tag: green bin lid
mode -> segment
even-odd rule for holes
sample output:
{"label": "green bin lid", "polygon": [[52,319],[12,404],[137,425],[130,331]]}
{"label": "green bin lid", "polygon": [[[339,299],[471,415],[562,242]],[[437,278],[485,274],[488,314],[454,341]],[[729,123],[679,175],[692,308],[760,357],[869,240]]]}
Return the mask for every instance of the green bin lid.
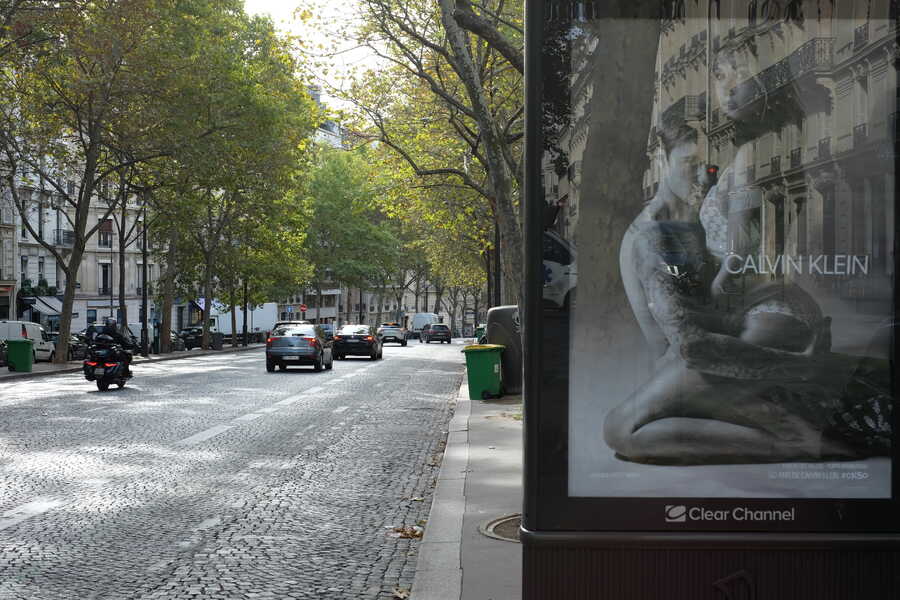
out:
{"label": "green bin lid", "polygon": [[467,353],[468,352],[493,352],[502,351],[505,349],[505,345],[491,344],[477,344],[475,345],[471,345],[465,346],[461,352]]}

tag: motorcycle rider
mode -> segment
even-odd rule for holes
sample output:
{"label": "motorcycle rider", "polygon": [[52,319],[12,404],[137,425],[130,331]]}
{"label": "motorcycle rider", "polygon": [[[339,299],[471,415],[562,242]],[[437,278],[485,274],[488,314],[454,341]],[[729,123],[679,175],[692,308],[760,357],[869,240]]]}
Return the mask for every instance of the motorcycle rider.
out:
{"label": "motorcycle rider", "polygon": [[[94,338],[99,341],[100,336],[108,336],[114,344],[118,344],[122,349],[118,360],[125,362],[126,371],[127,375],[132,376],[130,366],[133,356],[128,350],[135,348],[133,342],[120,333],[117,327],[117,323],[115,319],[108,319],[102,331]],[[108,339],[103,342],[109,343]]]}

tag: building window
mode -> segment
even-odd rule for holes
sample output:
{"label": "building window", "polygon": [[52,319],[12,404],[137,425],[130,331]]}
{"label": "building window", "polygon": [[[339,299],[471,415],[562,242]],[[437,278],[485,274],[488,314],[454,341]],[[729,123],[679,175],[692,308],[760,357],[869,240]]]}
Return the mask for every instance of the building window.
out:
{"label": "building window", "polygon": [[39,257],[38,262],[38,284],[45,279],[45,257]]}
{"label": "building window", "polygon": [[22,285],[24,286],[26,280],[28,280],[28,256],[21,256],[20,263],[20,276]]}
{"label": "building window", "polygon": [[101,295],[109,295],[111,292],[111,265],[108,263],[101,263],[99,266],[99,280],[98,293]]}
{"label": "building window", "polygon": [[112,248],[112,219],[106,219],[101,221],[98,233],[98,247],[103,248]]}

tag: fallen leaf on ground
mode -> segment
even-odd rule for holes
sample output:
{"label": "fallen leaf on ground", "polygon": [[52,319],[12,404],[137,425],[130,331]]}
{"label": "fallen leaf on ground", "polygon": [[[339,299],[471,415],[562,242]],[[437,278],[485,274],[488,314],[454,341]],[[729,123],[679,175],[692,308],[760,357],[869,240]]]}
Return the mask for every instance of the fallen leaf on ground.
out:
{"label": "fallen leaf on ground", "polygon": [[410,596],[410,590],[403,588],[393,588],[393,598],[400,600],[407,600]]}

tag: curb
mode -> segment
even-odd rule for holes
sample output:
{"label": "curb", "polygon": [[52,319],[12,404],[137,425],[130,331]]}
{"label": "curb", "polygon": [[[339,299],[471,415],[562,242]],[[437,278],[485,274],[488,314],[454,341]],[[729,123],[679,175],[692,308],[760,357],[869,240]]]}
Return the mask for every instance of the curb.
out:
{"label": "curb", "polygon": [[[136,356],[133,364],[137,365],[148,362],[160,362],[205,356],[250,351],[264,348],[264,345],[253,346],[203,351],[194,354],[189,353],[174,355],[159,355],[155,358],[145,358],[140,356]],[[82,366],[70,367],[48,371],[7,374],[0,375],[0,383],[11,381],[44,377],[62,374],[78,373],[82,371]]]}
{"label": "curb", "polygon": [[463,518],[465,511],[465,487],[469,458],[469,448],[468,431],[471,403],[468,397],[468,385],[464,382],[459,390],[454,415],[449,423],[447,440],[424,536],[419,549],[417,564],[412,586],[411,600],[460,600],[462,592],[461,550]]}

